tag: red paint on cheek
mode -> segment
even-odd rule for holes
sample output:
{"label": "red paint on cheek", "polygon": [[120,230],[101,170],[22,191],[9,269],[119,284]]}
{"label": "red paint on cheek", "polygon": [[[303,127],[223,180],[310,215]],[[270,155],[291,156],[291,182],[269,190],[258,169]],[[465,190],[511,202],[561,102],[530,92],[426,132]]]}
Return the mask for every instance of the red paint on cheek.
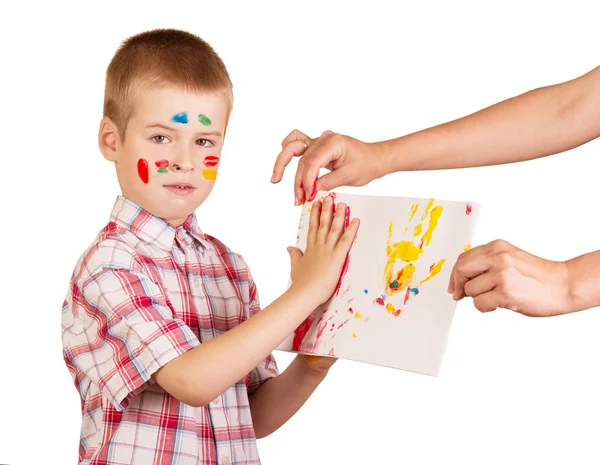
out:
{"label": "red paint on cheek", "polygon": [[148,184],[149,180],[149,176],[148,163],[146,159],[140,158],[137,164],[138,174],[141,180],[146,184]]}
{"label": "red paint on cheek", "polygon": [[168,168],[169,164],[169,161],[167,160],[159,160],[155,162],[155,164],[157,167],[158,168]]}
{"label": "red paint on cheek", "polygon": [[472,211],[472,205],[468,204],[466,206],[466,215],[470,215],[470,214]]}
{"label": "red paint on cheek", "polygon": [[207,156],[204,160],[204,165],[208,167],[212,167],[216,166],[219,162],[219,158],[215,156]]}

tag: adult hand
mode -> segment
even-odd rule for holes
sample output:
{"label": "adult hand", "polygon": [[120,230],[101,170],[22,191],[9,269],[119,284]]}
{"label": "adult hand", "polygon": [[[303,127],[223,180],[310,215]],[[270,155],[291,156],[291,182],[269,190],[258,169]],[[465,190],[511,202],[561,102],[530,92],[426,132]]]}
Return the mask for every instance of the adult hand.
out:
{"label": "adult hand", "polygon": [[571,312],[573,307],[569,289],[569,271],[566,263],[546,260],[530,254],[505,241],[497,240],[472,249],[460,255],[452,271],[448,290],[457,301],[467,296],[473,297],[475,307],[482,312],[489,312],[499,308],[505,308],[529,316],[552,316]]}
{"label": "adult hand", "polygon": [[[350,186],[362,186],[385,174],[384,166],[384,158],[378,151],[380,147],[376,144],[367,144],[351,137],[329,131],[325,131],[321,136],[313,139],[300,131],[294,130],[282,141],[282,149],[275,163],[271,182],[275,183],[281,180],[284,170],[293,157],[301,157],[297,167],[294,185],[295,205],[314,200],[319,189],[327,191],[343,185]],[[319,178],[319,168],[328,168],[331,172]]]}

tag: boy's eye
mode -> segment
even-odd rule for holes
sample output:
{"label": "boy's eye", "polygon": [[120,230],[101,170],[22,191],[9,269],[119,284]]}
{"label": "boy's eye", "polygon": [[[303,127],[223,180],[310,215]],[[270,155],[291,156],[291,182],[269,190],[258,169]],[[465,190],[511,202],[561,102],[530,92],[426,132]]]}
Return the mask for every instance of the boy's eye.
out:
{"label": "boy's eye", "polygon": [[212,143],[209,140],[205,139],[200,139],[196,141],[197,145],[201,146],[203,147],[208,146]]}
{"label": "boy's eye", "polygon": [[164,136],[160,135],[159,135],[152,137],[152,140],[160,144],[164,143],[169,140]]}

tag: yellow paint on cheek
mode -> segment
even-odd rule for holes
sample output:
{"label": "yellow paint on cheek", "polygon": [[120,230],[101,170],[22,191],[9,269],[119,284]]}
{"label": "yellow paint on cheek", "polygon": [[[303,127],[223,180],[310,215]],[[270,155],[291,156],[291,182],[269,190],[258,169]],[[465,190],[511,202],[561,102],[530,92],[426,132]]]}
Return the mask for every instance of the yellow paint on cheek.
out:
{"label": "yellow paint on cheek", "polygon": [[203,177],[208,180],[216,180],[217,175],[217,171],[210,169],[203,169],[202,172]]}
{"label": "yellow paint on cheek", "polygon": [[352,333],[352,337],[355,339],[357,339],[357,335],[354,333]]}
{"label": "yellow paint on cheek", "polygon": [[464,246],[464,252],[466,252],[470,250],[472,246],[471,244],[468,244]]}
{"label": "yellow paint on cheek", "polygon": [[414,235],[415,237],[421,234],[422,232],[422,225],[420,222],[414,229]]}
{"label": "yellow paint on cheek", "polygon": [[364,318],[363,317],[363,315],[359,312],[357,311],[355,314],[355,318],[358,319]]}
{"label": "yellow paint on cheek", "polygon": [[431,270],[429,276],[425,279],[420,282],[420,284],[422,284],[428,281],[437,275],[442,270],[443,264],[444,264],[446,260],[444,259],[440,259],[434,266]]}
{"label": "yellow paint on cheek", "polygon": [[387,313],[392,314],[394,312],[394,308],[393,304],[389,303],[385,306]]}
{"label": "yellow paint on cheek", "polygon": [[433,232],[437,226],[438,222],[443,210],[443,206],[437,206],[432,210],[430,215],[430,219],[427,231],[425,233],[422,238],[422,243],[425,245],[429,245],[430,241],[431,241]]}

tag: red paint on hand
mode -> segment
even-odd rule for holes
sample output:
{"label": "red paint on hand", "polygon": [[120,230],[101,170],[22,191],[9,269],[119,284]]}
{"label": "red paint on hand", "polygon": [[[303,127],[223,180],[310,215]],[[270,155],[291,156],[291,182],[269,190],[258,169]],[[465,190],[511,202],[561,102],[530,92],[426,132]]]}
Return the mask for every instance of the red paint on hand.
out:
{"label": "red paint on hand", "polygon": [[149,180],[149,176],[148,163],[146,159],[140,158],[137,164],[138,174],[141,180],[146,184],[148,184]]}
{"label": "red paint on hand", "polygon": [[316,178],[313,184],[313,189],[309,201],[313,201],[317,194],[317,184],[316,186],[317,181]]}
{"label": "red paint on hand", "polygon": [[304,338],[308,332],[312,325],[313,319],[309,316],[302,322],[294,332],[294,338],[292,344],[292,350],[299,351]]}
{"label": "red paint on hand", "polygon": [[204,165],[208,167],[212,167],[216,166],[219,162],[220,160],[218,157],[214,156],[207,156],[204,160]]}
{"label": "red paint on hand", "polygon": [[[336,296],[340,293],[339,292],[343,278],[348,270],[350,253],[348,252],[345,262],[342,269],[341,275],[336,288],[335,294]],[[350,207],[348,206],[346,207],[345,220],[345,225],[346,229],[349,225],[350,221]]]}
{"label": "red paint on hand", "polygon": [[159,160],[155,162],[155,164],[157,167],[158,168],[168,168],[169,165],[169,161],[164,159],[163,160]]}

